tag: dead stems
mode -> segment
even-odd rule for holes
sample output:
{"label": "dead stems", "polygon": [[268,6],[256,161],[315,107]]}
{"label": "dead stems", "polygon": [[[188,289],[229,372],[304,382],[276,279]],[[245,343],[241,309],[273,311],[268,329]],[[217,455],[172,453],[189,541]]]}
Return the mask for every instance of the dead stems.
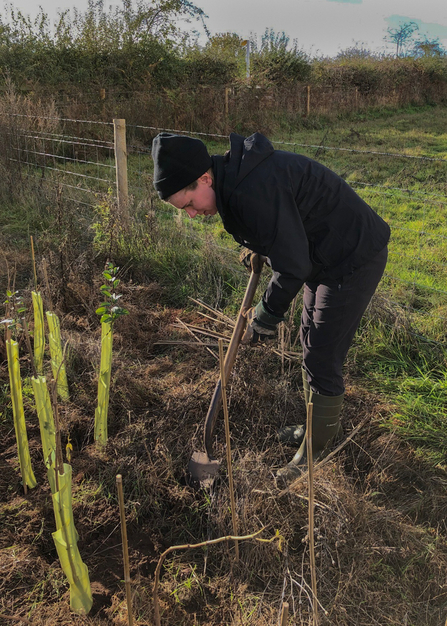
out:
{"label": "dead stems", "polygon": [[263,539],[258,536],[264,529],[264,527],[257,532],[243,536],[235,536],[231,535],[201,542],[196,544],[187,544],[171,546],[161,554],[155,571],[153,592],[154,612],[155,622],[156,626],[161,626],[158,597],[158,591],[161,568],[167,555],[176,550],[194,549],[217,544],[227,541],[242,541],[252,539],[265,543],[271,543],[276,539],[281,540],[281,536],[277,534],[273,537],[269,539]]}

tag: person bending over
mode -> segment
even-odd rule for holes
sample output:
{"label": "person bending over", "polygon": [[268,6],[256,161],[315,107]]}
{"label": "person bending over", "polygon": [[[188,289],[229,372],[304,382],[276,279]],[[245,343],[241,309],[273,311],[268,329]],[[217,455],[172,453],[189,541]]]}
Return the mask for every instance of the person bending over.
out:
{"label": "person bending over", "polygon": [[[313,402],[312,449],[314,461],[322,457],[330,444],[341,432],[340,415],[344,393],[342,366],[362,316],[383,274],[387,259],[387,245],[390,234],[389,226],[354,191],[342,178],[323,165],[305,156],[275,149],[266,137],[257,132],[246,138],[236,134],[230,134],[230,150],[224,155],[210,156],[203,142],[195,138],[162,132],[153,139],[154,185],[161,199],[186,212],[191,218],[219,214],[225,228],[237,242],[249,250],[268,257],[273,273],[268,286],[260,302],[246,313],[248,325],[243,340],[252,344],[272,338],[295,296],[304,285],[300,338],[303,352],[302,373],[306,405]],[[293,425],[279,430],[279,441],[295,444],[299,447],[292,460],[277,472],[277,479],[286,483],[299,476],[307,464],[304,426]]]}

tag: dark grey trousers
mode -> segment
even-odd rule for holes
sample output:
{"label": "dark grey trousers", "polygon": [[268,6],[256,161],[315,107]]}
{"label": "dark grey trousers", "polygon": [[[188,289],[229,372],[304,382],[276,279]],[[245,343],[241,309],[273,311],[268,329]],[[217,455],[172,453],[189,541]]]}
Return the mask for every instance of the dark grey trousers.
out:
{"label": "dark grey trousers", "polygon": [[342,367],[353,338],[369,302],[377,287],[386,266],[388,251],[386,246],[373,260],[358,268],[351,274],[338,280],[331,279],[320,282],[308,282],[304,285],[303,302],[300,336],[303,352],[303,367],[307,374],[310,386],[315,392],[328,396],[337,396],[344,392]]}

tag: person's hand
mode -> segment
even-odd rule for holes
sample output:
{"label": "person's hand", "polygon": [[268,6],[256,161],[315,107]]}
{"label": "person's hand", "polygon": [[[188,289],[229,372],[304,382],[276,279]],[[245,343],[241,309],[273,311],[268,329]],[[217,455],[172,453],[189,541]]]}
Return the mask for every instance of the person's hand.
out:
{"label": "person's hand", "polygon": [[255,253],[247,248],[243,247],[242,248],[239,255],[239,260],[244,267],[250,272],[252,271],[251,264],[251,257]]}
{"label": "person's hand", "polygon": [[257,311],[258,307],[252,307],[242,314],[247,320],[247,326],[241,340],[241,344],[246,345],[255,345],[259,343],[264,343],[274,339],[276,334],[276,325],[270,325],[262,323],[257,316]]}
{"label": "person's hand", "polygon": [[264,262],[267,266],[271,267],[270,259],[258,253],[256,253],[249,249],[244,247],[242,247],[239,254],[239,260],[249,272],[253,271],[257,273],[261,272]]}

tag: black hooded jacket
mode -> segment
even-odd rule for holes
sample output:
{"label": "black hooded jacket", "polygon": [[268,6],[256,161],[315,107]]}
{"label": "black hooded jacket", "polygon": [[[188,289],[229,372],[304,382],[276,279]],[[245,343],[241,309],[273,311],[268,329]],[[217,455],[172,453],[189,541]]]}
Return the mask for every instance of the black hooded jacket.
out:
{"label": "black hooded jacket", "polygon": [[231,150],[224,156],[212,156],[215,181],[216,203],[225,228],[237,241],[252,250],[269,257],[274,273],[264,296],[265,307],[275,316],[282,317],[304,282],[341,278],[371,259],[386,246],[390,235],[389,227],[354,191],[345,181],[329,169],[308,157],[274,149],[269,140],[258,132],[247,138],[234,134],[230,135]]}

